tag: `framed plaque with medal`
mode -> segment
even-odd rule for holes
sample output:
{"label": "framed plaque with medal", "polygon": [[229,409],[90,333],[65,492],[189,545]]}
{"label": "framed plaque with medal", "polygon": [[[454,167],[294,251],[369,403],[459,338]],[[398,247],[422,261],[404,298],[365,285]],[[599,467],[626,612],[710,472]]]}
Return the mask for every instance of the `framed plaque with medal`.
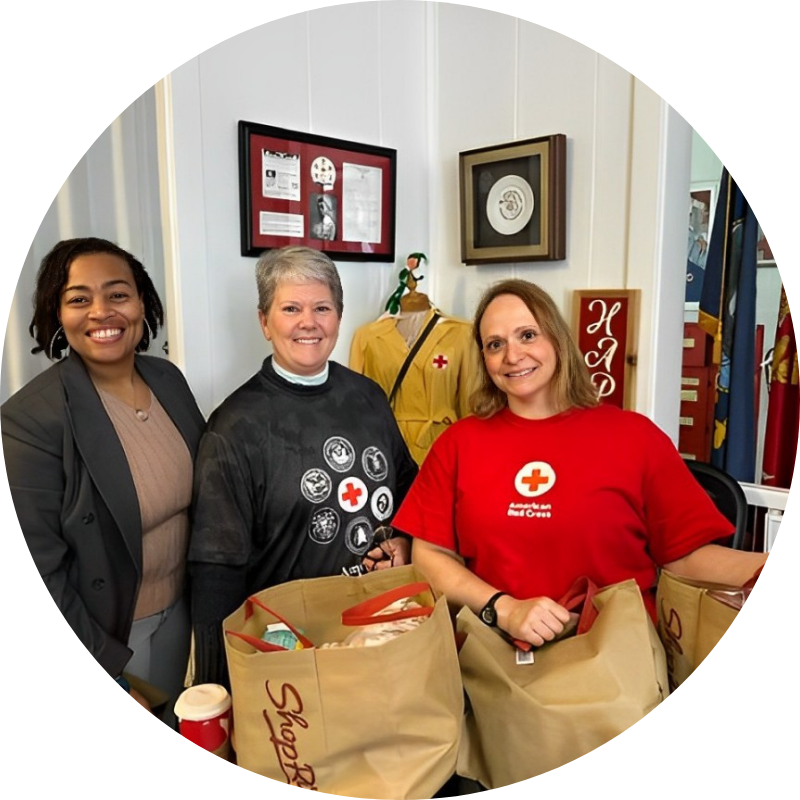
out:
{"label": "framed plaque with medal", "polygon": [[245,256],[257,256],[266,250],[294,244],[322,250],[335,260],[395,261],[396,150],[292,131],[242,120],[238,124],[241,252]]}
{"label": "framed plaque with medal", "polygon": [[466,264],[565,259],[566,253],[566,135],[556,134],[502,145],[471,150],[459,153],[462,245],[462,261]]}

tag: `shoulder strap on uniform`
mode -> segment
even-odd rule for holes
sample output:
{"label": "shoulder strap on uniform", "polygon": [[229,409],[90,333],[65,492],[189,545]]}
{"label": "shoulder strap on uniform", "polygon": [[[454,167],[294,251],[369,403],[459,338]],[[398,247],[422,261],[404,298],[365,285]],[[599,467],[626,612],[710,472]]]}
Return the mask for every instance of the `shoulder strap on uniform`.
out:
{"label": "shoulder strap on uniform", "polygon": [[394,385],[389,396],[389,403],[391,405],[410,366],[425,340],[426,339],[441,316],[438,312],[435,312],[424,329],[420,334],[404,361],[398,374],[395,380]]}

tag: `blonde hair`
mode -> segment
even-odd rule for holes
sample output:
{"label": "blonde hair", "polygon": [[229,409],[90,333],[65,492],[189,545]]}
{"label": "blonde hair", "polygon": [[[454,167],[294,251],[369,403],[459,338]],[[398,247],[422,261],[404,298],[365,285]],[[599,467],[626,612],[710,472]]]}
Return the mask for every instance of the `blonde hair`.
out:
{"label": "blonde hair", "polygon": [[[508,279],[492,285],[483,294],[476,310],[473,325],[473,336],[479,351],[483,354],[483,344],[480,331],[482,319],[490,303],[500,295],[513,295],[523,301],[536,320],[541,331],[553,345],[556,355],[556,368],[552,379],[553,399],[558,412],[574,407],[581,408],[595,407],[599,402],[597,392],[571,331],[550,295],[535,284],[521,279]],[[470,397],[470,409],[477,417],[488,418],[508,405],[507,395],[494,384],[486,368],[485,361],[481,358],[477,388]]]}

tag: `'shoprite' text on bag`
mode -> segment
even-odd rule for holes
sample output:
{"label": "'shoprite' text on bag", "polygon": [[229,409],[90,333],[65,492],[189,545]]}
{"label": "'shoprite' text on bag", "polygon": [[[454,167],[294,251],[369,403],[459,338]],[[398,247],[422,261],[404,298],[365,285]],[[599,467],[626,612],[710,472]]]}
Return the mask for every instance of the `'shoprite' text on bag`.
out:
{"label": "'shoprite' text on bag", "polygon": [[739,587],[699,582],[679,577],[663,569],[660,574],[657,590],[658,631],[666,651],[671,692],[682,684],[702,662],[728,629],[749,593],[751,586]]}
{"label": "'shoprite' text on bag", "polygon": [[599,590],[583,578],[559,603],[582,614],[576,635],[535,648],[533,664],[517,665],[515,648],[482,622],[467,608],[458,613],[458,631],[467,635],[458,654],[468,703],[457,772],[493,789],[536,776],[568,763],[605,743],[641,719],[667,695],[667,678],[664,652],[635,581],[630,580]]}
{"label": "'shoprite' text on bag", "polygon": [[[345,796],[399,800],[431,797],[455,771],[463,713],[463,697],[453,627],[444,596],[435,600],[426,583],[417,598],[429,616],[420,625],[376,646],[315,648],[287,651],[260,652],[257,641],[267,625],[276,622],[276,615],[300,631],[311,644],[341,642],[354,630],[341,620],[360,626],[369,619],[369,602],[365,617],[363,602],[378,596],[397,599],[391,590],[409,586],[416,593],[425,579],[410,565],[353,577],[339,576],[295,581],[261,591],[223,622],[233,704],[234,744],[238,766],[291,785]],[[241,639],[251,637],[257,647]]]}

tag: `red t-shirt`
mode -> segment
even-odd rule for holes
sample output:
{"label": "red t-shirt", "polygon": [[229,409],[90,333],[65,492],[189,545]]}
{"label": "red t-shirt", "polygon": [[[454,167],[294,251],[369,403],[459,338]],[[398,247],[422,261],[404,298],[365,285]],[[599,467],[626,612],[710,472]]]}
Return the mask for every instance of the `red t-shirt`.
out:
{"label": "red t-shirt", "polygon": [[392,523],[397,529],[461,554],[468,568],[491,585],[520,599],[546,595],[558,601],[578,577],[587,576],[601,587],[632,578],[638,582],[652,615],[655,611],[654,596],[657,568],[732,533],[733,526],[719,511],[689,471],[670,439],[649,418],[608,405],[590,409],[574,409],[544,420],[527,420],[506,409],[487,419],[469,417],[459,421],[438,438]]}

